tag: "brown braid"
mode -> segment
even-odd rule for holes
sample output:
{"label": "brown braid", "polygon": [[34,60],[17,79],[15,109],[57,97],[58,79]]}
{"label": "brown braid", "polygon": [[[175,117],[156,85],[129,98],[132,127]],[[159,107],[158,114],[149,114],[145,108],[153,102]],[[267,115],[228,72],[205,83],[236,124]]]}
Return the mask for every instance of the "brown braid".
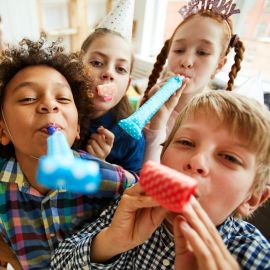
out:
{"label": "brown braid", "polygon": [[235,78],[236,78],[238,72],[241,68],[240,64],[242,62],[245,49],[243,42],[239,39],[234,48],[235,52],[234,63],[231,68],[231,70],[229,74],[229,81],[228,81],[226,90],[231,91],[232,91]]}
{"label": "brown braid", "polygon": [[167,58],[169,50],[169,47],[170,39],[166,40],[163,47],[158,55],[150,76],[149,77],[148,85],[144,93],[143,99],[142,100],[141,105],[147,101],[149,97],[148,98],[148,94],[150,90],[154,85],[157,81],[159,77]]}

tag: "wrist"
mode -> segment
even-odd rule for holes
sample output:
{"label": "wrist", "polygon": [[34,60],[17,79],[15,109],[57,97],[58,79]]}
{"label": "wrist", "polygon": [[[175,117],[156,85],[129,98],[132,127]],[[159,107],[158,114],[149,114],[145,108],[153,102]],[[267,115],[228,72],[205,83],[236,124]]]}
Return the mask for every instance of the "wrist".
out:
{"label": "wrist", "polygon": [[91,244],[90,250],[91,258],[91,262],[98,263],[104,263],[108,261],[117,255],[121,254],[125,250],[121,250],[119,245],[117,245],[111,236],[112,234],[109,227],[102,229],[97,235],[96,235]]}

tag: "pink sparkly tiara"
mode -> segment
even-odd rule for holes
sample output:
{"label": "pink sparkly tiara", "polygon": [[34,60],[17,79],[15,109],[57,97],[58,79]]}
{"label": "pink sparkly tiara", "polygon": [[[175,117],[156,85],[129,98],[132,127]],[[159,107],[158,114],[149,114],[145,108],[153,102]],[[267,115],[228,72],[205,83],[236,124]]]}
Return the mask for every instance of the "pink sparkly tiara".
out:
{"label": "pink sparkly tiara", "polygon": [[233,2],[233,0],[190,0],[190,2],[179,10],[179,13],[185,18],[191,15],[191,14],[195,14],[202,10],[210,10],[218,14],[225,20],[230,16],[234,14],[240,13],[240,9],[236,9],[236,4],[231,2]]}

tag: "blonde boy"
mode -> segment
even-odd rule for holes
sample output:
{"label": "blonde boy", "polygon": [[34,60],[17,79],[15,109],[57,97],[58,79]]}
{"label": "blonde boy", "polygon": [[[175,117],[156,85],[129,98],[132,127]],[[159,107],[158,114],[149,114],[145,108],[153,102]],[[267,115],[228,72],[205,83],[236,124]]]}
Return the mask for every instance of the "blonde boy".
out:
{"label": "blonde boy", "polygon": [[269,196],[270,160],[270,112],[264,107],[252,100],[230,92],[222,91],[213,91],[195,96],[179,116],[175,126],[164,146],[161,158],[162,164],[193,177],[198,183],[196,198],[192,198],[190,202],[183,211],[181,215],[165,210],[149,197],[144,194],[140,184],[135,185],[126,191],[119,202],[118,206],[111,206],[101,215],[99,219],[77,234],[61,243],[52,259],[52,269],[80,269],[84,266],[88,266],[92,269],[201,269],[270,269],[270,245],[261,233],[252,225],[236,217],[247,216],[253,213]]}

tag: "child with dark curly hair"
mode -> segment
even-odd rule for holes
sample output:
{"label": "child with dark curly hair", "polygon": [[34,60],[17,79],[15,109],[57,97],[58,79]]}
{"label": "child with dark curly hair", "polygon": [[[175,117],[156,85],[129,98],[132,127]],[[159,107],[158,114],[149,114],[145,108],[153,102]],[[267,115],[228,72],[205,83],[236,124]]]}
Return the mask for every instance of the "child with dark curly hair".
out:
{"label": "child with dark curly hair", "polygon": [[[39,158],[47,152],[48,125],[54,124],[65,136],[70,146],[74,145],[75,140],[79,138],[79,119],[83,117],[85,97],[86,93],[93,86],[87,69],[76,54],[63,54],[63,49],[56,41],[49,45],[44,36],[35,42],[25,39],[20,42],[18,47],[6,49],[0,56],[0,106],[1,110],[0,121],[0,214],[0,264],[12,263],[14,267],[19,268],[17,258],[23,269],[49,269],[51,253],[62,239],[81,227],[84,219],[94,220],[115,196],[122,192],[124,188],[135,182],[136,177],[124,171],[121,167],[104,162],[83,152],[74,151],[74,155],[81,158],[98,162],[103,180],[99,192],[95,195],[88,195],[76,194],[63,190],[49,190],[38,183],[36,177]],[[4,252],[3,246],[8,247],[15,252]]]}

